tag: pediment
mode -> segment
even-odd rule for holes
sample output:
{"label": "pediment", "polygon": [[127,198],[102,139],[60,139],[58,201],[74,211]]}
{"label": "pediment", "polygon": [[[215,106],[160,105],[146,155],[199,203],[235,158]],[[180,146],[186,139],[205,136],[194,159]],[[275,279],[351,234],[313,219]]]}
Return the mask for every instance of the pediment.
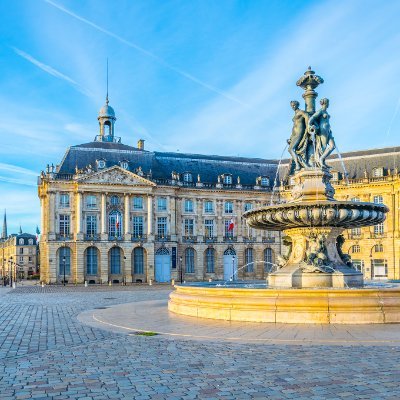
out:
{"label": "pediment", "polygon": [[85,175],[78,178],[77,181],[82,183],[97,184],[122,185],[151,186],[156,186],[156,184],[138,175],[124,169],[118,166],[114,166],[103,170]]}

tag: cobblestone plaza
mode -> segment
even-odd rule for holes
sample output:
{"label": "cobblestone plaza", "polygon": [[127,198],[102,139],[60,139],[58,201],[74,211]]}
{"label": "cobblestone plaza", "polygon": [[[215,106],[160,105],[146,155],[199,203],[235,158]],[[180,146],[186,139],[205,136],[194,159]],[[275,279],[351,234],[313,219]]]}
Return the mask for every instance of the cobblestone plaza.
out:
{"label": "cobblestone plaza", "polygon": [[[110,314],[123,316],[125,308],[131,303],[139,322],[148,318],[151,324],[160,312],[166,313],[159,324],[168,319],[166,307],[160,307],[154,315],[146,311],[147,304],[165,304],[171,290],[170,286],[142,286],[87,287],[27,286],[15,290],[0,288],[0,399],[52,398],[57,399],[330,399],[398,399],[400,395],[399,383],[400,369],[400,341],[396,324],[387,326],[386,340],[379,340],[379,332],[374,340],[357,342],[357,335],[373,338],[374,327],[368,326],[357,327],[358,333],[347,328],[315,326],[307,329],[309,337],[317,340],[301,341],[297,336],[301,329],[290,327],[275,329],[273,339],[268,341],[252,341],[245,335],[255,327],[244,323],[237,332],[243,337],[232,340],[218,339],[162,334],[151,336],[143,336],[133,329],[108,329],[105,325],[81,323],[85,315],[106,315],[111,305],[115,311]],[[204,321],[203,331],[210,336],[222,335],[226,326]],[[348,341],[338,340],[345,331],[356,340]],[[189,327],[194,319],[179,319],[179,323]],[[263,331],[263,335],[274,327],[264,325]],[[292,341],[280,340],[290,333]],[[193,330],[202,323],[195,320]],[[331,336],[331,341],[316,339]]]}

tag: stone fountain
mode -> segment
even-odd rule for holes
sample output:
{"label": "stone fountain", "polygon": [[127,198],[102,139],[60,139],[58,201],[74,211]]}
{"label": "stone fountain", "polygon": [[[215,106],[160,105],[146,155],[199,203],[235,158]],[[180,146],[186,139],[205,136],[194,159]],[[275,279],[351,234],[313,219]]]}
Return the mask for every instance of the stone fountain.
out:
{"label": "stone fountain", "polygon": [[253,228],[267,230],[282,231],[292,242],[291,251],[288,257],[278,256],[278,269],[269,275],[268,284],[263,287],[244,284],[199,283],[176,286],[176,290],[171,293],[168,308],[175,313],[198,317],[236,321],[298,323],[387,323],[400,322],[400,286],[364,287],[363,274],[352,267],[351,260],[342,256],[337,244],[337,238],[346,229],[378,224],[384,221],[388,209],[385,205],[362,202],[335,201],[334,190],[330,182],[332,176],[325,160],[336,147],[330,125],[329,100],[325,98],[320,101],[321,108],[316,111],[315,102],[317,95],[315,89],[324,81],[309,68],[296,83],[304,90],[305,110],[301,110],[297,101],[290,102],[294,112],[293,127],[288,149],[292,158],[293,188],[289,202],[255,209],[244,213],[248,225]]}
{"label": "stone fountain", "polygon": [[336,147],[330,126],[330,116],[328,112],[329,100],[325,98],[320,101],[321,110],[315,111],[316,87],[324,81],[309,68],[301,78],[297,81],[297,85],[304,89],[305,110],[301,110],[297,101],[290,102],[294,111],[292,135],[288,141],[293,162],[294,174],[292,178],[294,185],[289,203],[255,209],[244,214],[249,226],[257,229],[281,231],[292,240],[292,250],[288,259],[279,256],[280,269],[269,276],[269,287],[363,287],[363,274],[353,269],[348,259],[343,260],[337,249],[337,238],[345,229],[378,224],[384,221],[388,208],[382,204],[360,202],[338,201],[334,200],[334,189],[330,182],[332,177],[325,160]]}

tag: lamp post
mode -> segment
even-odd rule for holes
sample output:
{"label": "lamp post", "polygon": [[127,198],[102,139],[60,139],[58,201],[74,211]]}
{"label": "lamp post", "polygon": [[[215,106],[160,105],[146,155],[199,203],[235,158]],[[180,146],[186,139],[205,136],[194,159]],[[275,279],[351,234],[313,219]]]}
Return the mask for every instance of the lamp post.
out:
{"label": "lamp post", "polygon": [[182,256],[179,257],[180,265],[180,282],[182,285],[183,281],[183,269],[182,260],[183,260]]}
{"label": "lamp post", "polygon": [[63,263],[63,284],[65,287],[66,271],[66,258],[64,255],[62,259]]}
{"label": "lamp post", "polygon": [[3,258],[2,268],[2,272],[3,286],[6,286],[6,279],[5,272],[6,258]]}
{"label": "lamp post", "polygon": [[232,281],[236,280],[235,279],[235,255],[233,255],[232,258]]}

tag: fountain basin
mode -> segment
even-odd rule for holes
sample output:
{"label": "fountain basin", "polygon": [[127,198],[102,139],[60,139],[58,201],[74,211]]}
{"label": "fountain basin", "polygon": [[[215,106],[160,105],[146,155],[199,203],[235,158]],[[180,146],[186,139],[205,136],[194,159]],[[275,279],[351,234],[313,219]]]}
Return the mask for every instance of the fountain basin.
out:
{"label": "fountain basin", "polygon": [[171,293],[168,305],[169,311],[178,314],[195,317],[231,321],[275,323],[309,323],[342,324],[400,323],[400,287],[382,288],[384,287],[342,289],[330,288],[315,288],[309,289],[221,287],[201,284],[197,284],[175,286],[175,291]]}

